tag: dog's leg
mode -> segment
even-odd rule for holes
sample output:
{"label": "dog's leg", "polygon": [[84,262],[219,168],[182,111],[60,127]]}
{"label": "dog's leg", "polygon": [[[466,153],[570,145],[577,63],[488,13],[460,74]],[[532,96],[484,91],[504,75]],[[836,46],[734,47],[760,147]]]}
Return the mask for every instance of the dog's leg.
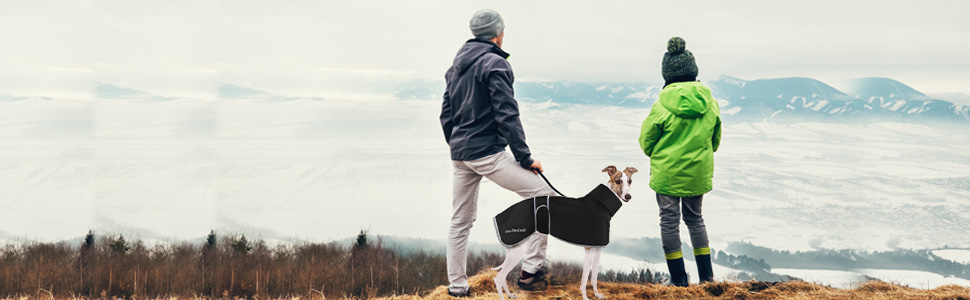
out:
{"label": "dog's leg", "polygon": [[512,258],[512,248],[507,248],[506,257],[505,261],[499,266],[492,270],[498,270],[496,277],[493,278],[493,281],[496,287],[497,292],[500,297],[500,299],[505,300],[505,295],[503,292],[503,287],[506,282],[506,277],[510,269],[507,266]]}
{"label": "dog's leg", "polygon": [[585,250],[585,255],[583,271],[580,289],[584,300],[589,300],[586,294],[586,288],[591,269],[591,266],[593,258],[593,253],[591,249],[587,247]]}
{"label": "dog's leg", "polygon": [[510,299],[515,299],[518,297],[509,290],[507,282],[507,276],[516,265],[524,258],[527,248],[519,244],[517,247],[507,248],[506,259],[498,268],[497,266],[498,273],[493,280],[496,286],[497,292],[502,300],[505,300],[505,294],[508,294]]}
{"label": "dog's leg", "polygon": [[598,276],[598,270],[600,258],[600,255],[602,248],[595,248],[595,249],[590,250],[594,252],[594,255],[591,272],[592,279],[592,283],[594,294],[598,299],[605,299],[605,295],[598,292],[597,282]]}
{"label": "dog's leg", "polygon": [[[509,265],[506,266],[507,271],[504,273],[507,274],[517,265],[523,260],[526,254],[528,247],[524,245],[520,245],[519,247],[515,247],[510,255],[513,258]],[[517,299],[517,295],[511,292],[508,287],[507,276],[503,276],[503,286],[510,299]]]}

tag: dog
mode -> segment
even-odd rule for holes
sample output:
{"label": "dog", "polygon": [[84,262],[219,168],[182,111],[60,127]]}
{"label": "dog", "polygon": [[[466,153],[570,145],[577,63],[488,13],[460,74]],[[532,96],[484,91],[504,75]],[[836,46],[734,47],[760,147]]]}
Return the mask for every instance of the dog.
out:
{"label": "dog", "polygon": [[[619,200],[629,202],[632,198],[630,191],[633,174],[639,171],[635,168],[629,166],[622,172],[617,171],[616,167],[611,165],[601,170],[610,177],[606,185],[600,185],[583,198],[574,199],[562,197],[551,197],[527,199],[514,205],[493,219],[501,243],[506,246],[507,252],[504,262],[492,270],[499,270],[493,280],[500,298],[505,300],[505,295],[512,299],[517,299],[516,295],[509,290],[507,283],[507,275],[524,258],[527,248],[520,242],[535,233],[550,234],[568,243],[585,246],[585,255],[581,287],[584,300],[589,300],[586,294],[587,283],[590,279],[595,297],[599,299],[606,297],[597,290],[597,278],[600,254],[602,247],[608,244],[609,220],[622,204]],[[590,219],[580,219],[584,213],[592,214]],[[526,214],[531,214],[534,219],[526,220]],[[565,221],[553,222],[554,217],[558,220],[566,217]]]}

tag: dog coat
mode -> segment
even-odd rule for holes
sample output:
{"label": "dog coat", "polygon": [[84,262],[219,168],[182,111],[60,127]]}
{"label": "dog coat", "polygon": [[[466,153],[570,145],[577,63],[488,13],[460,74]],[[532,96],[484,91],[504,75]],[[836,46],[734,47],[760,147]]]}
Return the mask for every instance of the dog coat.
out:
{"label": "dog coat", "polygon": [[600,247],[605,246],[609,243],[610,221],[612,217],[623,204],[618,198],[606,185],[600,184],[584,197],[580,198],[574,198],[550,196],[522,200],[492,218],[500,242],[507,247],[512,247],[520,243],[535,232],[549,234],[565,242],[586,247]]}

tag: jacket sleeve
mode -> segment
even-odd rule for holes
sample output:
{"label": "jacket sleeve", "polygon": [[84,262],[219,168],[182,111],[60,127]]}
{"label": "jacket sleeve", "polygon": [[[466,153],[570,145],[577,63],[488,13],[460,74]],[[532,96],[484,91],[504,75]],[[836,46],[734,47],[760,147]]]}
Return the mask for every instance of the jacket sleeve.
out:
{"label": "jacket sleeve", "polygon": [[452,117],[453,112],[452,111],[450,98],[449,94],[446,90],[443,95],[443,100],[441,112],[439,118],[442,128],[446,142],[446,143],[450,144],[450,140],[453,128]]}
{"label": "jacket sleeve", "polygon": [[649,157],[653,154],[655,145],[656,145],[663,133],[663,127],[662,120],[659,120],[659,114],[654,107],[650,112],[642,124],[639,140],[639,144],[645,155]]}
{"label": "jacket sleeve", "polygon": [[514,76],[507,62],[503,60],[495,61],[495,66],[491,68],[487,75],[488,88],[495,118],[501,133],[507,140],[516,161],[524,168],[528,168],[532,165],[533,161],[530,150],[525,140],[525,134],[519,116],[519,112],[517,103],[515,99],[512,85],[514,80]]}
{"label": "jacket sleeve", "polygon": [[719,116],[718,116],[716,120],[715,126],[713,130],[712,141],[712,145],[714,153],[718,150],[721,138],[721,120]]}

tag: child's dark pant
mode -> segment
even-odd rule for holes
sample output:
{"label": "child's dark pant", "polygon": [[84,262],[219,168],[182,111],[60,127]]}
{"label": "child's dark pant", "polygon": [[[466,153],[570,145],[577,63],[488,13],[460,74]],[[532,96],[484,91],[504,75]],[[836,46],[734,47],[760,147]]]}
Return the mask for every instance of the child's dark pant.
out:
{"label": "child's dark pant", "polygon": [[682,217],[690,232],[691,246],[696,249],[701,248],[708,248],[709,244],[708,237],[701,210],[702,204],[702,195],[690,197],[679,197],[664,195],[657,193],[656,197],[660,212],[661,221],[660,223],[662,243],[665,253],[673,253],[681,250],[681,241],[679,232],[680,220]]}

